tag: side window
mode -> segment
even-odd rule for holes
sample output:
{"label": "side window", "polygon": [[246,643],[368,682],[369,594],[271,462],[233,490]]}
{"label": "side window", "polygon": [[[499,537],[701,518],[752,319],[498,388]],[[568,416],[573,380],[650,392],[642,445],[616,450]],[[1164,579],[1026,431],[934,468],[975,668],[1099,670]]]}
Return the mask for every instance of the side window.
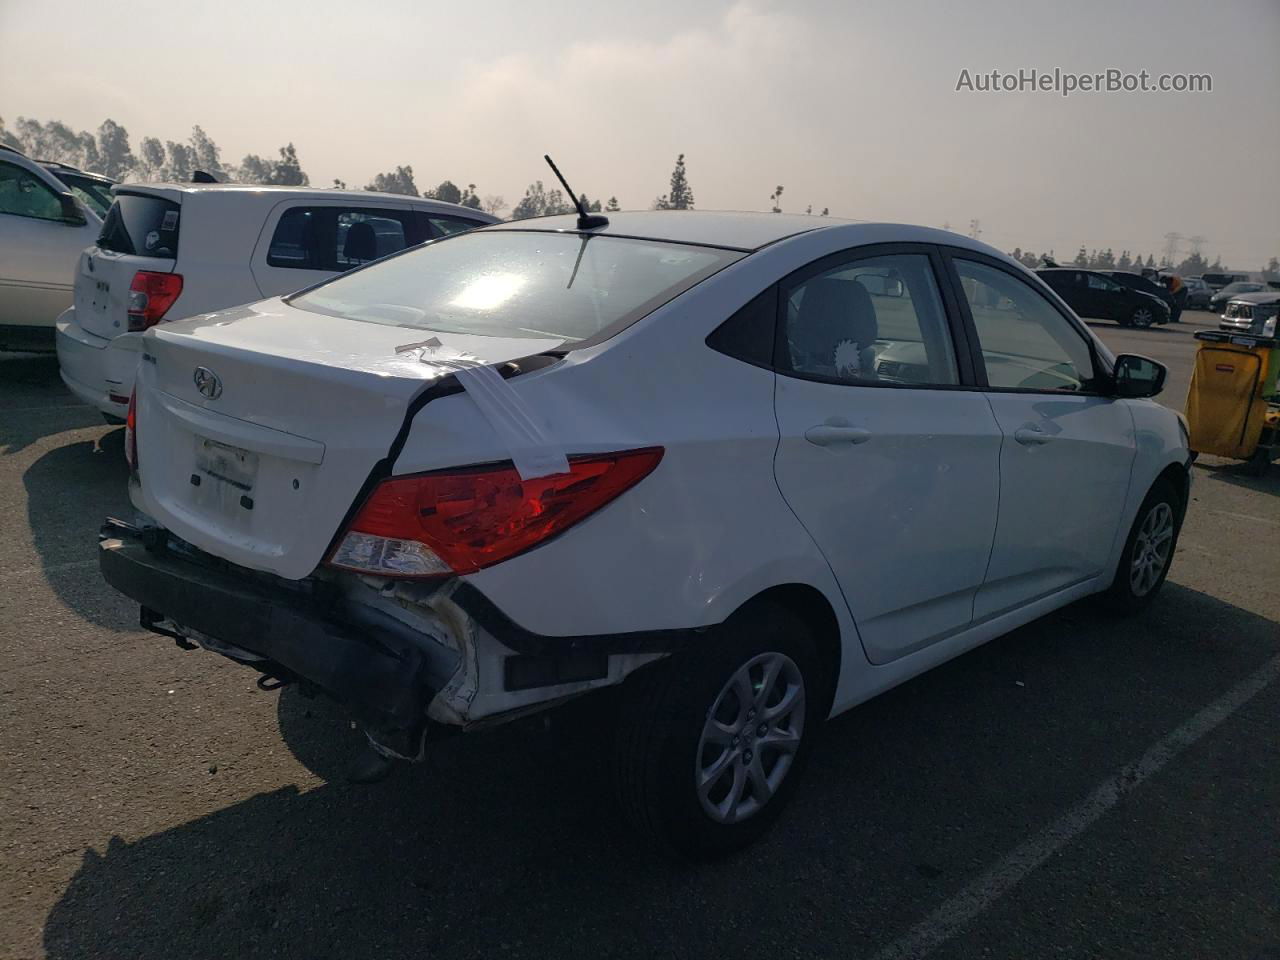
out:
{"label": "side window", "polygon": [[444,236],[454,233],[461,232],[485,225],[481,222],[457,218],[434,216],[428,216],[428,220],[432,227],[434,236]]}
{"label": "side window", "polygon": [[285,211],[278,222],[268,252],[267,262],[270,266],[301,269],[325,269],[321,264],[316,234],[317,211],[309,208],[293,208]]}
{"label": "side window", "polygon": [[345,270],[404,249],[408,244],[406,237],[406,223],[393,211],[365,210],[342,210],[337,217],[336,242],[336,264],[338,270]]}
{"label": "side window", "polygon": [[61,203],[56,193],[31,172],[13,164],[0,162],[0,214],[8,214],[36,219],[62,221]]}
{"label": "side window", "polygon": [[781,293],[784,318],[782,367],[794,372],[860,384],[882,383],[917,386],[956,385],[959,381],[955,356],[944,310],[928,256],[921,254],[903,254],[852,260],[798,282],[784,285]]}
{"label": "side window", "polygon": [[755,297],[712,332],[706,340],[707,345],[716,351],[757,366],[772,368],[774,347],[776,338],[777,290],[776,284]]}
{"label": "side window", "polygon": [[1091,273],[1086,275],[1090,289],[1112,292],[1119,290],[1119,284],[1100,275]]}
{"label": "side window", "polygon": [[990,387],[1046,391],[1076,391],[1092,389],[1094,374],[1092,354],[1084,337],[1043,295],[1026,282],[1002,270],[964,259],[955,259],[955,265],[972,314]]}
{"label": "side window", "polygon": [[401,250],[413,242],[414,225],[409,212],[374,208],[296,207],[284,211],[277,224],[267,253],[268,266],[340,272]]}

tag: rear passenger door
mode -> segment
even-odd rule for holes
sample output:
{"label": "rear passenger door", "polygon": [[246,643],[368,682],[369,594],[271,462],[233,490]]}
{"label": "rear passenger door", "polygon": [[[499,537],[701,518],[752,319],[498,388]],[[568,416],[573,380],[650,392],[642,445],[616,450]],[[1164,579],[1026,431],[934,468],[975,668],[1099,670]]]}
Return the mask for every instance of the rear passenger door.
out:
{"label": "rear passenger door", "polygon": [[380,204],[375,202],[343,203],[291,200],[278,205],[268,217],[253,254],[252,269],[255,280],[264,297],[291,293],[349,269],[383,257],[430,238],[409,205]]}
{"label": "rear passenger door", "polygon": [[971,622],[974,597],[982,583],[994,533],[998,505],[1000,433],[984,394],[974,389],[967,350],[957,346],[938,272],[941,262],[931,248],[914,245],[861,248],[820,261],[782,281],[777,326],[775,408],[780,434],[774,472],[783,496],[823,553],[841,587],[869,659],[886,663],[962,630]]}
{"label": "rear passenger door", "polygon": [[1125,402],[1108,395],[1109,376],[1085,331],[1010,266],[973,252],[956,250],[949,254],[975,353],[976,370],[1001,431],[999,519],[986,577],[975,603],[975,620],[990,618],[1103,575],[1117,536],[1135,450],[1133,418]]}

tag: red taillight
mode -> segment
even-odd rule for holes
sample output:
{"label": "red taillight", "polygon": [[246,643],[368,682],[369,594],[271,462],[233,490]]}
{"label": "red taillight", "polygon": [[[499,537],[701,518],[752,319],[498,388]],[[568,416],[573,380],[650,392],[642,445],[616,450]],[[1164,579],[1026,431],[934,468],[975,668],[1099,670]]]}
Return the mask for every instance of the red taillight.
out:
{"label": "red taillight", "polygon": [[182,292],[183,278],[180,274],[146,271],[138,271],[131,282],[128,305],[128,328],[132,333],[146,330],[160,321]]}
{"label": "red taillight", "polygon": [[389,478],[379,484],[360,509],[328,561],[331,565],[385,576],[416,577],[470,573],[517,555],[559,534],[616,498],[650,473],[662,459],[663,448],[647,448],[624,452],[570,457],[568,473],[522,481],[513,466],[482,467]]}
{"label": "red taillight", "polygon": [[136,401],[136,388],[130,395],[125,425],[125,433],[124,442],[126,459],[131,471],[137,471],[137,424]]}

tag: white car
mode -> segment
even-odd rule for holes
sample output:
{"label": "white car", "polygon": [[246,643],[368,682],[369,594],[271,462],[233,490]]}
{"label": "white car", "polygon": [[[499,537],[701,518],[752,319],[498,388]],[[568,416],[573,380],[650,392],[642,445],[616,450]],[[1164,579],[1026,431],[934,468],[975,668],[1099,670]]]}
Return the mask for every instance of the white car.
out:
{"label": "white car", "polygon": [[62,380],[77,397],[99,409],[112,422],[123,422],[140,354],[142,333],[156,324],[296,291],[349,269],[425,241],[498,221],[483,211],[423,198],[373,192],[203,183],[119,186],[97,241],[83,250],[75,274],[75,304],[58,318],[56,343]]}
{"label": "white car", "polygon": [[769,214],[618,213],[602,228],[560,217],[503,224],[444,239],[294,295],[155,328],[146,335],[129,438],[132,499],[143,521],[107,524],[99,557],[106,581],[141,604],[144,625],[347,702],[382,754],[418,758],[429,724],[476,729],[624,680],[615,758],[623,801],[639,826],[692,857],[719,854],[752,840],[779,812],[822,721],[990,639],[1092,593],[1132,612],[1149,603],[1164,583],[1189,495],[1189,450],[1179,415],[1152,402],[1166,371],[1152,360],[1111,354],[1033,272],[986,245],[936,229]]}
{"label": "white car", "polygon": [[97,236],[110,200],[111,180],[64,164],[33,160],[11,147],[0,145],[0,349],[52,348],[55,320],[72,301],[73,280],[79,252]]}

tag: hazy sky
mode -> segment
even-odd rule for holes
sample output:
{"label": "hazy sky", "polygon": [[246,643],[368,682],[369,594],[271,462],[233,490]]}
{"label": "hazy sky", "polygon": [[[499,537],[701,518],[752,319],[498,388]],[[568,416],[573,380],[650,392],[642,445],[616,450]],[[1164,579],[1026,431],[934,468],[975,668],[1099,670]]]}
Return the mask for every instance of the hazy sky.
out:
{"label": "hazy sky", "polygon": [[[906,0],[855,2],[648,0],[642,4],[498,0],[444,3],[379,0],[120,2],[0,0],[0,114],[11,126],[20,114],[93,130],[107,116],[127,126],[135,146],[143,135],[179,140],[198,122],[234,161],[293,142],[313,183],[361,183],[398,164],[411,164],[422,189],[446,178],[516,201],[533,179],[550,179],[540,155],[551,151],[578,190],[642,208],[666,190],[673,159],[683,151],[699,208],[767,209],[774,185],[784,184],[784,210],[830,207],[833,216],[950,225],[964,233],[977,217],[989,242],[1072,255],[1080,244],[1161,254],[1166,232],[1206,236],[1205,250],[1240,268],[1256,269],[1280,251],[1280,0],[930,2]],[[1084,73],[1107,69],[1212,75],[1212,94],[956,93],[960,70],[1016,72],[1021,67]]]}

